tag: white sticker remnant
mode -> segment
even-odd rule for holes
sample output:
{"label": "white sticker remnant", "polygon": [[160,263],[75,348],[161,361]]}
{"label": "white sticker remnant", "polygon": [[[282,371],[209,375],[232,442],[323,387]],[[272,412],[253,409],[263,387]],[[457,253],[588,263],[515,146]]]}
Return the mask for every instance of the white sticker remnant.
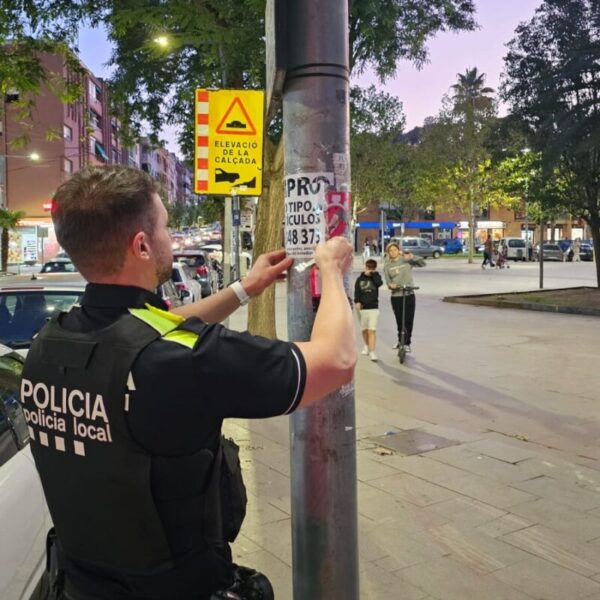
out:
{"label": "white sticker remnant", "polygon": [[346,154],[342,153],[333,153],[333,159],[334,173],[338,184],[347,180],[348,162]]}
{"label": "white sticker remnant", "polygon": [[319,172],[321,173],[303,173],[287,176],[284,183],[285,189],[285,248],[288,255],[297,258],[312,258],[316,244],[325,240],[325,200],[326,192],[335,185],[333,173]]}

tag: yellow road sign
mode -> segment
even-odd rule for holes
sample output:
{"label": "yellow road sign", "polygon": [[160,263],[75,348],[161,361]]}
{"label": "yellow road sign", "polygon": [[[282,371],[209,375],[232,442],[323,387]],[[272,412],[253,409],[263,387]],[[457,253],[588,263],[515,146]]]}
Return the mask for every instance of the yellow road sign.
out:
{"label": "yellow road sign", "polygon": [[213,90],[197,89],[195,107],[195,168],[194,187],[197,194],[241,195],[258,196],[262,190],[262,156],[264,93],[260,91],[238,90]]}

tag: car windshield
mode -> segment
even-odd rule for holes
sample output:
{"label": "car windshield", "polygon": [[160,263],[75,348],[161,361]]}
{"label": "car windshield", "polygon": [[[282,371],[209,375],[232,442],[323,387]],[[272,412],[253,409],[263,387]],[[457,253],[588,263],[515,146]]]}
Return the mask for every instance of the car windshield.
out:
{"label": "car windshield", "polygon": [[12,348],[26,348],[30,346],[33,337],[51,317],[60,312],[69,310],[73,304],[77,303],[81,297],[82,293],[77,291],[52,292],[44,290],[26,291],[1,291],[0,296],[0,342]]}
{"label": "car windshield", "polygon": [[522,240],[509,240],[508,245],[509,247],[518,248],[524,248],[526,243]]}
{"label": "car windshield", "polygon": [[41,272],[46,273],[67,272],[72,273],[78,271],[73,263],[66,261],[56,261],[54,262],[49,262],[43,265]]}

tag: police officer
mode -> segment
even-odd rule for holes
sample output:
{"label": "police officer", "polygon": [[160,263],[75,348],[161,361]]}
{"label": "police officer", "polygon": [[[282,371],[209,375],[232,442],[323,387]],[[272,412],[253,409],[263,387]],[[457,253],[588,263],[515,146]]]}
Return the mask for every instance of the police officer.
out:
{"label": "police officer", "polygon": [[297,344],[266,339],[228,330],[218,323],[281,276],[293,264],[283,251],[261,255],[245,278],[213,296],[170,312],[152,291],[172,274],[172,255],[166,212],[153,181],[145,172],[120,166],[84,168],[56,191],[52,215],[58,240],[88,282],[80,305],[48,323],[33,342],[22,374],[22,399],[28,415],[32,449],[57,535],[58,562],[64,577],[57,579],[58,597],[70,600],[202,600],[232,584],[234,571],[229,545],[240,527],[245,510],[245,496],[235,447],[221,438],[223,418],[263,418],[286,414],[320,399],[352,378],[356,358],[352,316],[343,286],[343,276],[353,259],[350,245],[339,237],[317,247],[316,260],[321,272],[322,296],[310,341]]}

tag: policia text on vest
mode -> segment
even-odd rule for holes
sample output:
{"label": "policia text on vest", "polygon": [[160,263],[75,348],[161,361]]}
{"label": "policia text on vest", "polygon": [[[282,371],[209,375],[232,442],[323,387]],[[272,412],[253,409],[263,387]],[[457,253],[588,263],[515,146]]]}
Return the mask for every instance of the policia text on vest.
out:
{"label": "policia text on vest", "polygon": [[[48,386],[41,382],[35,384],[31,381],[23,378],[21,384],[21,396],[23,404],[28,405],[28,400],[32,400],[36,410],[24,409],[27,422],[34,426],[40,426],[58,434],[65,433],[69,421],[72,433],[84,440],[88,439],[100,442],[112,442],[109,422],[102,395],[77,389],[59,388],[55,386]],[[64,438],[58,435],[54,438],[57,449],[65,451]],[[84,454],[84,443],[75,441],[73,451],[77,454]],[[45,432],[39,431],[40,443],[45,445],[49,444],[48,436]],[[33,431],[30,425],[30,436]]]}

